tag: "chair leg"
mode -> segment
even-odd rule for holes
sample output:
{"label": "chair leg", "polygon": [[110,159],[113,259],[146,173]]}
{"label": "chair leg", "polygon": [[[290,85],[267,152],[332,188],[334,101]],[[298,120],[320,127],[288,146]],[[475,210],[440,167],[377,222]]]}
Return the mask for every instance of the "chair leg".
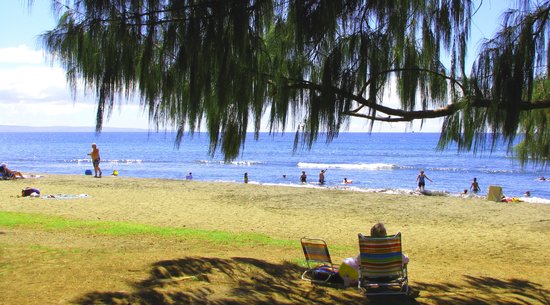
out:
{"label": "chair leg", "polygon": [[303,273],[301,277],[302,281],[303,280],[313,281],[312,280],[311,278],[306,276],[306,274],[307,274],[313,270],[310,269],[308,270],[307,270],[304,272]]}

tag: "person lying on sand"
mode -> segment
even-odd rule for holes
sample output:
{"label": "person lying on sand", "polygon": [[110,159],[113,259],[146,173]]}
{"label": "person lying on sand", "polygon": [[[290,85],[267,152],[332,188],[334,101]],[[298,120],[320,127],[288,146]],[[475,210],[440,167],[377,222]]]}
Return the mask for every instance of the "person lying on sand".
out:
{"label": "person lying on sand", "polygon": [[0,173],[4,179],[14,179],[19,178],[23,179],[25,178],[22,174],[22,173],[18,171],[14,171],[7,168],[6,164],[1,164],[0,167]]}
{"label": "person lying on sand", "polygon": [[40,190],[36,189],[38,188],[27,187],[24,189],[22,189],[21,194],[22,197],[28,197],[26,196],[34,197],[38,197],[40,194]]}

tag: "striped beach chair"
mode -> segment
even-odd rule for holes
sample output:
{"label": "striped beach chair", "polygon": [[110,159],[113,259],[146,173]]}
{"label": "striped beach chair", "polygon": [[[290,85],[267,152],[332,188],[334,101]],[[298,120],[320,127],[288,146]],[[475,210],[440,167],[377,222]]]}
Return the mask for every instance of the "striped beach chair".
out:
{"label": "striped beach chair", "polygon": [[366,295],[399,294],[408,294],[408,281],[407,266],[403,264],[403,260],[401,238],[401,232],[395,235],[384,237],[372,237],[359,234],[360,261],[359,280],[358,287],[366,290]]}
{"label": "striped beach chair", "polygon": [[303,237],[300,240],[307,265],[307,270],[302,275],[302,279],[313,283],[330,284],[333,277],[337,276],[338,268],[333,265],[327,245],[324,239]]}

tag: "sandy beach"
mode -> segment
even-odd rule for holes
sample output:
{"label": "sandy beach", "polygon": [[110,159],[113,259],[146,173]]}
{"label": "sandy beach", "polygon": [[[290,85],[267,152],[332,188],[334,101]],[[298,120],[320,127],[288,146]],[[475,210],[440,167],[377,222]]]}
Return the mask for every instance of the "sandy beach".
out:
{"label": "sandy beach", "polygon": [[[340,289],[313,286],[299,279],[303,260],[299,239],[304,236],[321,237],[327,241],[334,261],[338,264],[344,258],[358,254],[357,233],[367,233],[374,223],[383,222],[390,233],[402,232],[404,252],[410,257],[409,276],[413,294],[405,299],[384,299],[383,303],[410,304],[550,304],[550,205],[526,203],[497,203],[482,199],[436,196],[394,195],[322,189],[117,177],[92,178],[88,176],[47,175],[41,178],[0,182],[0,213],[4,213],[4,222],[0,225],[0,304],[182,304],[316,304],[321,303],[376,304],[376,299],[366,299],[356,288]],[[110,224],[119,222],[154,227],[196,230],[203,232],[222,232],[232,235],[260,234],[273,239],[271,243],[245,242],[215,242],[194,237],[141,234],[119,235],[95,233],[69,225],[65,228],[51,228],[44,225],[15,225],[6,220],[11,215],[53,216],[86,224]],[[37,187],[43,194],[87,194],[87,198],[65,199],[17,198],[23,187]]]}

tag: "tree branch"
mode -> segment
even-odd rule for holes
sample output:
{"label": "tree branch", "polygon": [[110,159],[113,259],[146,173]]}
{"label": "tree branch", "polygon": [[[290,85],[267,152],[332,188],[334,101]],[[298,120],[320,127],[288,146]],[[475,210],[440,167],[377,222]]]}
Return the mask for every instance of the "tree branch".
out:
{"label": "tree branch", "polygon": [[389,116],[388,117],[384,117],[374,116],[358,113],[344,113],[342,114],[348,115],[354,117],[371,120],[373,121],[390,122],[409,122],[415,120],[411,118],[409,118],[409,119],[396,117],[397,118]]}
{"label": "tree branch", "polygon": [[[443,117],[451,115],[468,106],[476,108],[489,108],[494,101],[487,99],[477,99],[473,97],[468,98],[461,102],[454,103],[440,108],[429,110],[408,111],[384,106],[377,103],[336,87],[326,87],[306,81],[301,81],[289,86],[290,88],[299,89],[306,89],[318,91],[328,90],[345,98],[351,99],[364,106],[388,115],[388,117],[376,117],[358,113],[362,106],[352,111],[341,112],[342,114],[352,116],[387,122],[410,121],[417,119],[427,119]],[[538,109],[545,109],[550,108],[550,100],[546,99],[532,102],[520,102],[519,111],[528,111]],[[507,109],[499,105],[498,109]],[[392,119],[391,115],[397,117]]]}
{"label": "tree branch", "polygon": [[445,79],[449,80],[453,84],[455,84],[459,86],[464,93],[465,93],[465,89],[461,82],[459,81],[455,78],[434,70],[422,68],[396,68],[394,69],[390,69],[381,71],[370,77],[368,81],[363,85],[362,92],[369,84],[370,86],[371,81],[375,79],[378,75],[386,74],[394,72],[411,72],[415,71],[428,73],[437,75]]}
{"label": "tree branch", "polygon": [[[449,115],[466,106],[466,101],[449,105],[438,109],[431,110],[409,111],[387,107],[379,104],[371,100],[368,100],[361,96],[359,96],[339,88],[333,87],[328,88],[323,86],[306,81],[299,81],[301,82],[289,85],[290,88],[299,89],[306,89],[318,91],[327,90],[327,89],[334,93],[346,98],[353,100],[360,104],[370,108],[374,110],[391,116],[395,116],[409,119],[414,119],[435,118]],[[349,115],[354,112],[343,112],[344,115]]]}

